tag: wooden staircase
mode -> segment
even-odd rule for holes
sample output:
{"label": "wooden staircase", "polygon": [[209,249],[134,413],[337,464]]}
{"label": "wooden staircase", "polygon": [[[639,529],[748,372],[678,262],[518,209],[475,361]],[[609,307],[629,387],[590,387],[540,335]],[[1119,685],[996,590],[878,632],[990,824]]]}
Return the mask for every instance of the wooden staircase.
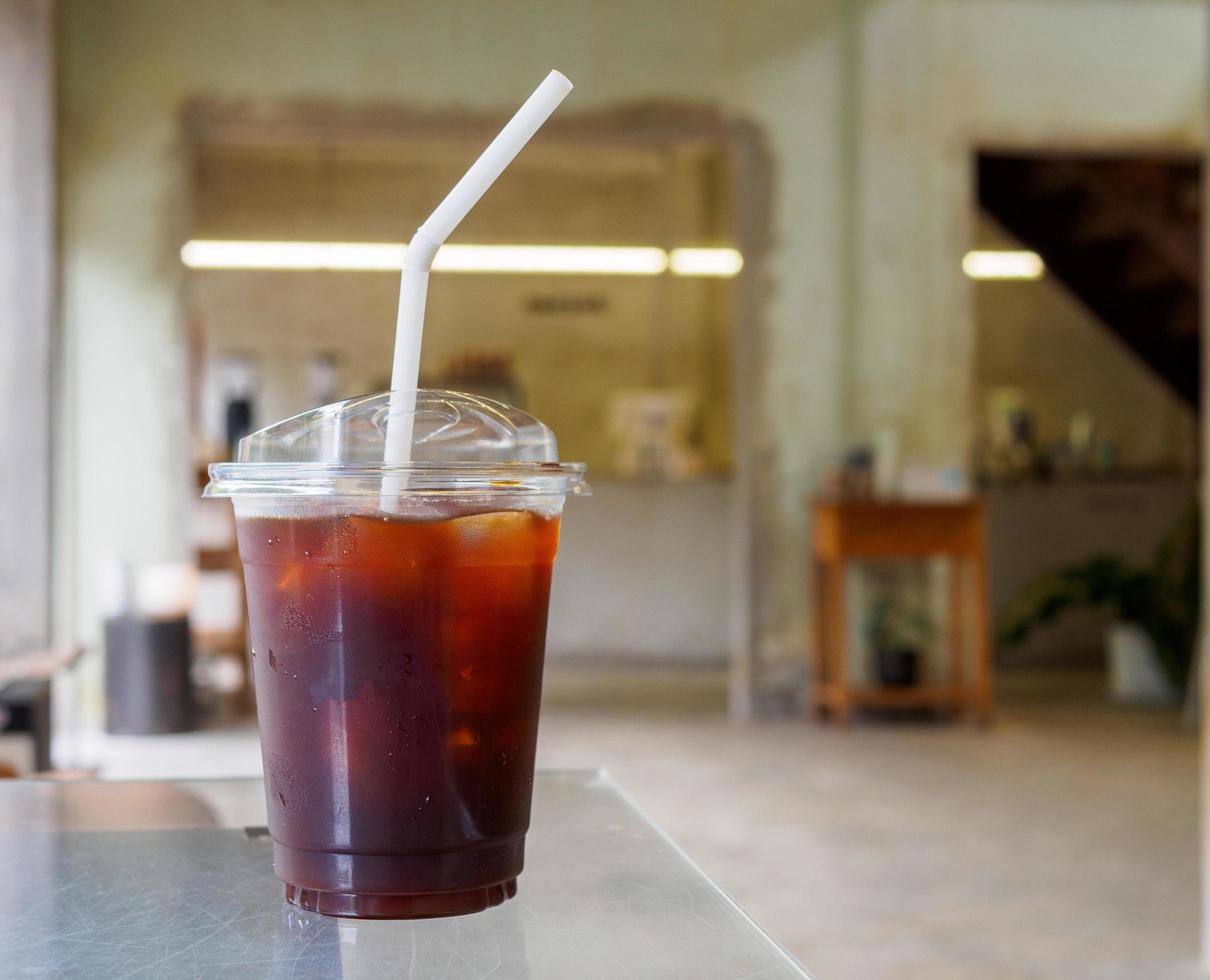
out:
{"label": "wooden staircase", "polygon": [[1201,167],[1196,158],[1163,158],[1155,156],[1016,156],[981,154],[978,160],[978,191],[981,207],[1014,236],[1041,255],[1048,268],[1105,326],[1132,350],[1186,402],[1196,408],[1200,397]]}

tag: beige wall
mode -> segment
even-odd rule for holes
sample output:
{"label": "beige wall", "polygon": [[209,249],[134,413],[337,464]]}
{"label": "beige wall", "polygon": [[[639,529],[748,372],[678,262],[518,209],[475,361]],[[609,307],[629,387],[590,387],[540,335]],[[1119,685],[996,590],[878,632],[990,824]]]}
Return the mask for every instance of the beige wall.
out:
{"label": "beige wall", "polygon": [[[134,558],[169,558],[184,552],[183,518],[190,487],[182,390],[186,376],[176,247],[185,228],[179,113],[197,95],[262,103],[307,98],[500,112],[512,106],[553,63],[578,83],[566,113],[655,98],[714,105],[759,127],[773,160],[771,248],[765,268],[753,268],[749,285],[765,298],[762,315],[738,326],[760,339],[754,373],[758,413],[749,426],[759,501],[756,629],[764,655],[798,674],[807,630],[804,496],[847,437],[863,438],[888,423],[901,429],[905,453],[937,462],[966,462],[973,420],[974,328],[972,296],[957,263],[973,237],[971,151],[975,145],[1200,145],[1206,57],[1203,5],[1189,0],[895,0],[867,4],[796,0],[597,3],[592,0],[433,3],[218,0],[212,3],[66,0],[62,10],[63,309],[68,380],[67,431],[77,449],[72,470],[64,472],[62,557],[80,567],[81,586],[71,602],[82,635],[95,636],[94,574],[99,560],[122,551]],[[140,480],[130,477],[130,459],[139,459]]]}

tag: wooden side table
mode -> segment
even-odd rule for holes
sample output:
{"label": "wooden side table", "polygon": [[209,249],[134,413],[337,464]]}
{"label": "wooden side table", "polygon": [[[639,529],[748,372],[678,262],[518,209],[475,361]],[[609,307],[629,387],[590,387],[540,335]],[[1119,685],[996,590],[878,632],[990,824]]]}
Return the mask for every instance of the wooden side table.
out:
{"label": "wooden side table", "polygon": [[[220,572],[232,576],[237,586],[239,601],[238,620],[233,628],[225,630],[196,630],[192,631],[195,651],[239,660],[244,680],[234,698],[235,707],[242,712],[251,712],[255,706],[251,660],[248,654],[248,632],[247,599],[243,569],[232,527],[232,537],[227,545],[220,547],[195,547],[195,562],[199,572]],[[200,492],[209,482],[207,467],[199,464],[196,471],[196,481]],[[229,513],[231,507],[219,501]]]}
{"label": "wooden side table", "polygon": [[[841,724],[846,724],[852,707],[935,706],[972,710],[980,721],[990,721],[993,706],[991,649],[987,595],[983,501],[975,499],[961,502],[817,501],[812,504],[814,585],[816,599],[813,662],[813,697],[816,709],[830,713]],[[947,637],[949,675],[945,683],[920,684],[905,688],[854,687],[850,679],[846,616],[845,567],[850,560],[921,559],[942,556],[950,561]],[[973,677],[967,682],[968,653],[964,627],[968,617],[968,601],[975,631]]]}

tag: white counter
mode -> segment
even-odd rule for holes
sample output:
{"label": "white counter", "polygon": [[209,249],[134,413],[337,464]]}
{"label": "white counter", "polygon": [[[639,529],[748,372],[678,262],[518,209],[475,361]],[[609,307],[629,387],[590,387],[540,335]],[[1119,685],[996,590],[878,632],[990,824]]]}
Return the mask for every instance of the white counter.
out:
{"label": "white counter", "polygon": [[674,483],[614,482],[591,478],[594,496],[567,502],[552,595],[547,649],[549,659],[599,655],[723,662],[728,647],[728,561],[730,480],[723,478]]}

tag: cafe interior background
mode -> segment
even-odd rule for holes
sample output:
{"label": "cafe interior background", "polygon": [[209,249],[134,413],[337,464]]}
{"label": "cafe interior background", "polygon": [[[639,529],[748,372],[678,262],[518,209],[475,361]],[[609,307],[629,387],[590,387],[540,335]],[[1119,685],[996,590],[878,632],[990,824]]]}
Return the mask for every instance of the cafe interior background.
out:
{"label": "cafe interior background", "polygon": [[[552,601],[539,766],[605,766],[723,887],[822,977],[1198,976],[1200,922],[1196,524],[1199,448],[1202,165],[1207,113],[1207,6],[1192,0],[778,0],[647,3],[0,0],[0,447],[0,692],[4,770],[119,779],[259,774],[239,574],[226,503],[199,500],[205,470],[243,433],[313,406],[386,387],[398,281],[392,250],[337,245],[402,243],[551,65],[575,80],[575,93],[458,230],[432,282],[421,372],[426,386],[471,391],[520,405],[556,430],[563,458],[587,461],[594,496],[568,506]],[[871,551],[832,575],[825,500],[884,543],[877,507],[892,507],[908,540],[937,500],[983,506],[970,576],[935,558],[888,561]],[[184,622],[190,705],[154,704],[132,676],[106,686],[106,624],[116,617]],[[1169,579],[1185,646],[1165,647],[1148,617],[1087,582],[1100,569]],[[526,246],[601,246],[586,270],[559,274],[525,269]],[[1042,606],[1074,607],[1048,623]]]}

